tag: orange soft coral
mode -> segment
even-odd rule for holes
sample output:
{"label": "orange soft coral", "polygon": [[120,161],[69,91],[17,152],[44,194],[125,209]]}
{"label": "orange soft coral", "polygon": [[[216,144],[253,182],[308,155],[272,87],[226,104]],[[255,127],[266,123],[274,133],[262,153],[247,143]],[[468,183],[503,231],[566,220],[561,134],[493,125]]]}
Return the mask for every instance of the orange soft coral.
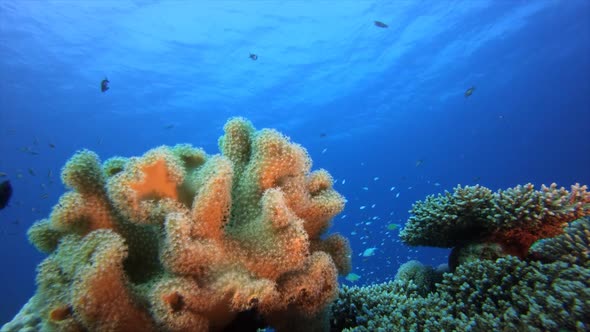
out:
{"label": "orange soft coral", "polygon": [[166,198],[177,199],[178,195],[177,190],[177,183],[170,178],[166,164],[165,159],[159,159],[150,164],[140,166],[139,170],[142,175],[141,179],[134,183],[128,183],[129,187],[136,192],[139,200],[155,199]]}
{"label": "orange soft coral", "polygon": [[139,157],[112,159],[101,167],[96,155],[87,151],[77,155],[64,171],[64,180],[74,190],[64,195],[52,214],[51,222],[44,220],[31,229],[31,241],[51,255],[39,266],[38,284],[42,315],[56,326],[73,326],[81,329],[107,331],[154,330],[177,331],[222,331],[245,313],[268,317],[279,327],[291,328],[291,324],[281,324],[276,317],[289,317],[301,325],[316,320],[321,323],[323,313],[336,294],[338,271],[345,274],[350,268],[350,251],[347,240],[339,236],[322,237],[333,217],[343,209],[345,199],[333,190],[331,176],[324,169],[310,174],[311,161],[305,149],[274,130],[255,131],[252,125],[243,119],[233,119],[225,126],[226,135],[220,139],[221,154],[210,156],[188,145],[156,148]]}

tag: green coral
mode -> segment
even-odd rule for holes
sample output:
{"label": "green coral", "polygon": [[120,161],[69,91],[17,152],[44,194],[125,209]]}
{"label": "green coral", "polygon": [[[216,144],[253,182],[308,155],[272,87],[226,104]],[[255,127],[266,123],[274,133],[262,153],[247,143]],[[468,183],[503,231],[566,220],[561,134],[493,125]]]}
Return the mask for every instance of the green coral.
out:
{"label": "green coral", "polygon": [[61,179],[66,186],[74,189],[78,192],[82,194],[103,192],[105,183],[105,179],[102,170],[100,160],[97,154],[89,150],[83,149],[85,150],[78,151],[65,165],[62,170]]}
{"label": "green coral", "polygon": [[580,264],[587,264],[590,260],[590,218],[583,218],[573,222],[566,230],[563,234],[553,238],[543,239],[534,243],[529,252],[530,256],[541,260],[551,262],[560,260]]}
{"label": "green coral", "polygon": [[446,192],[437,196],[430,195],[423,201],[416,202],[411,209],[411,215],[405,227],[400,232],[400,238],[409,245],[423,245],[439,247],[454,247],[495,237],[499,241],[511,242],[517,247],[522,240],[522,245],[528,249],[529,242],[541,238],[550,237],[560,230],[565,223],[590,214],[590,194],[586,186],[572,185],[570,191],[563,188],[558,188],[556,184],[536,190],[532,184],[528,184],[493,193],[490,189],[480,186],[456,187],[453,193]]}
{"label": "green coral", "polygon": [[504,257],[508,255],[500,244],[483,242],[485,243],[471,243],[466,245],[453,248],[449,257],[449,267],[452,272],[458,266],[465,263],[484,259],[489,260],[496,260],[497,258]]}
{"label": "green coral", "polygon": [[[544,256],[549,261],[529,261],[510,256],[494,259],[478,259],[476,255],[470,260],[458,266],[453,273],[445,273],[441,281],[427,294],[418,286],[423,275],[404,272],[404,277],[391,282],[364,287],[342,287],[338,299],[332,307],[332,328],[346,331],[476,331],[557,331],[561,329],[569,331],[587,331],[590,327],[590,263],[588,259],[589,243],[588,220],[583,220],[570,224],[564,235],[545,240],[534,249],[544,251]],[[423,268],[413,262],[401,267],[399,274],[411,267]]]}
{"label": "green coral", "polygon": [[479,234],[489,231],[493,226],[487,221],[487,216],[492,215],[493,207],[493,192],[487,188],[479,186],[456,187],[453,193],[446,192],[437,196],[430,195],[423,201],[416,202],[412,207],[410,217],[406,225],[400,232],[400,238],[409,245],[425,245],[441,247],[450,247],[470,241]]}
{"label": "green coral", "polygon": [[401,265],[396,274],[394,281],[404,287],[412,290],[423,296],[425,296],[434,289],[435,284],[442,280],[442,272],[432,267],[424,265],[418,261],[412,260]]}
{"label": "green coral", "polygon": [[104,162],[102,167],[103,173],[106,178],[109,178],[123,171],[124,171],[126,164],[127,166],[128,159],[123,157],[111,157]]}
{"label": "green coral", "polygon": [[60,231],[53,228],[49,219],[43,219],[33,224],[29,230],[27,231],[27,235],[30,243],[34,245],[38,250],[44,253],[48,254],[54,251],[57,247],[61,238],[65,234]]}

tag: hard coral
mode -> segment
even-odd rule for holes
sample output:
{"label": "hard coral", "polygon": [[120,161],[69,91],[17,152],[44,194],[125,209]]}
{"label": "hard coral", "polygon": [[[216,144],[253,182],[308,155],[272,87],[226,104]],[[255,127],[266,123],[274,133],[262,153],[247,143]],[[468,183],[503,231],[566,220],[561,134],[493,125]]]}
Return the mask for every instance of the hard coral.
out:
{"label": "hard coral", "polygon": [[343,209],[346,200],[332,189],[332,179],[325,170],[310,172],[311,161],[305,149],[274,130],[257,131],[246,119],[234,118],[225,125],[225,135],[219,141],[221,155],[207,156],[202,150],[186,145],[155,148],[139,158],[114,158],[101,165],[97,155],[87,150],[79,152],[64,167],[62,179],[73,190],[63,195],[50,217],[34,224],[29,232],[30,242],[51,255],[38,267],[38,290],[31,302],[42,315],[36,324],[47,330],[71,330],[120,331],[140,330],[195,331],[220,330],[230,325],[234,319],[248,317],[254,312],[279,329],[297,329],[297,322],[285,325],[284,318],[297,319],[302,330],[311,322],[324,323],[326,309],[337,293],[337,273],[346,274],[350,268],[350,249],[345,238],[335,235],[323,240],[321,236],[329,226],[331,219]]}
{"label": "hard coral", "polygon": [[535,190],[532,184],[512,188],[492,193],[489,189],[480,186],[455,188],[455,192],[437,196],[429,196],[425,201],[415,203],[411,211],[412,215],[400,235],[403,241],[411,245],[425,245],[443,247],[465,246],[471,243],[499,243],[505,252],[520,257],[525,257],[530,246],[537,240],[556,236],[562,233],[565,226],[570,222],[584,216],[590,215],[590,193],[585,186],[573,185],[569,191],[554,184],[548,187],[542,185],[541,190]]}

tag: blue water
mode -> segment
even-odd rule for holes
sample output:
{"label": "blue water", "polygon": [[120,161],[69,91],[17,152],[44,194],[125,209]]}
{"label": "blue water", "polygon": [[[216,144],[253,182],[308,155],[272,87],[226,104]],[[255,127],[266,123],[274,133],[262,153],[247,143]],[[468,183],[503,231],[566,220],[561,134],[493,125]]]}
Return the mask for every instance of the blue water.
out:
{"label": "blue water", "polygon": [[[480,184],[496,190],[530,182],[538,186],[555,182],[566,187],[576,182],[590,184],[590,2],[583,0],[543,1],[320,1],[209,1],[0,1],[0,169],[15,186],[11,204],[0,212],[0,326],[11,318],[34,292],[35,266],[45,257],[27,243],[26,230],[35,220],[46,217],[64,189],[59,180],[59,169],[78,148],[94,149],[104,160],[114,155],[135,156],[159,145],[186,142],[203,147],[209,154],[218,153],[217,140],[228,117],[240,115],[249,118],[257,128],[276,128],[307,148],[314,162],[313,169],[325,168],[337,179],[336,189],[349,199],[345,211],[334,219],[333,230],[348,236],[353,247],[353,272],[362,277],[356,284],[368,284],[393,278],[399,265],[413,258],[434,266],[446,262],[447,249],[410,248],[398,242],[398,230],[388,231],[386,225],[393,223],[403,225],[413,202],[458,185]],[[106,93],[100,93],[100,81],[107,76],[112,86]],[[373,257],[359,257],[366,248],[377,248]],[[374,19],[387,23],[389,28],[375,27]],[[470,98],[463,95],[470,86],[477,87]],[[258,54],[258,61],[250,60],[249,53]]]}

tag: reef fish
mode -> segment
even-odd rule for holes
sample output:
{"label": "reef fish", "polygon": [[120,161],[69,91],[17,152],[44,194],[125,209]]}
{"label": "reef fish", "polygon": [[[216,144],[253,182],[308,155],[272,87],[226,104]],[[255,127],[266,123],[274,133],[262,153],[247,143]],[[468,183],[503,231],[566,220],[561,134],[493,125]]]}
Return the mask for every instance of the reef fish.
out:
{"label": "reef fish", "polygon": [[344,278],[347,280],[351,282],[355,282],[359,280],[361,277],[358,275],[354,273],[350,273]]}
{"label": "reef fish", "polygon": [[469,88],[465,91],[464,95],[466,98],[470,96],[471,96],[475,89],[475,86],[473,86]]}
{"label": "reef fish", "polygon": [[259,58],[258,57],[256,54],[250,53],[249,56],[249,58],[253,60],[254,61],[255,61]]}
{"label": "reef fish", "polygon": [[107,92],[105,91],[109,90],[109,85],[110,81],[106,78],[101,81],[101,92]]}
{"label": "reef fish", "polygon": [[6,180],[1,183],[0,184],[0,209],[3,209],[8,203],[12,195],[13,190],[11,185],[9,181],[7,180]]}
{"label": "reef fish", "polygon": [[393,230],[391,231],[398,229],[399,227],[399,225],[398,224],[390,223],[392,224],[388,224],[387,227],[388,230]]}
{"label": "reef fish", "polygon": [[381,28],[388,28],[388,25],[380,21],[374,21],[374,25]]}

